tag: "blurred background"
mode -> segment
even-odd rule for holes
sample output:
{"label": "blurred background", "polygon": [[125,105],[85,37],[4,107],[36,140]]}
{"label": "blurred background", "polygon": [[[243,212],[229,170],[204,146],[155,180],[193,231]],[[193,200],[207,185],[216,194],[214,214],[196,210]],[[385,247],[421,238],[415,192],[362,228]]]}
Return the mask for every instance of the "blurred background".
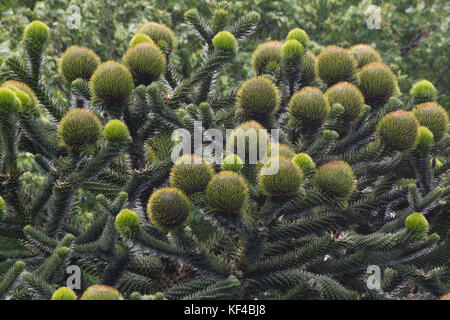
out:
{"label": "blurred background", "polygon": [[[221,77],[219,85],[227,86],[250,76],[250,56],[257,44],[267,40],[283,40],[291,28],[301,27],[308,33],[312,41],[310,50],[317,54],[324,45],[334,44],[346,47],[359,43],[371,44],[382,54],[383,62],[389,65],[397,74],[401,91],[407,93],[415,81],[428,78],[438,89],[440,94],[440,102],[445,108],[449,108],[448,96],[450,86],[448,73],[450,44],[448,34],[448,25],[450,18],[450,2],[435,0],[402,0],[380,1],[326,0],[244,0],[231,1],[234,10],[242,12],[254,10],[261,14],[262,20],[258,30],[250,40],[240,44],[239,52],[229,76]],[[0,0],[0,59],[16,51],[24,28],[30,22],[37,19],[41,20],[51,27],[52,39],[49,50],[49,61],[46,65],[46,79],[52,87],[63,86],[57,71],[57,60],[68,46],[75,44],[91,48],[104,60],[114,59],[119,60],[139,25],[147,21],[155,21],[166,24],[177,33],[179,50],[171,56],[172,61],[183,75],[189,74],[190,70],[199,60],[202,48],[184,21],[184,12],[191,8],[196,8],[206,16],[210,16],[216,0],[55,0],[38,1],[30,0]]]}

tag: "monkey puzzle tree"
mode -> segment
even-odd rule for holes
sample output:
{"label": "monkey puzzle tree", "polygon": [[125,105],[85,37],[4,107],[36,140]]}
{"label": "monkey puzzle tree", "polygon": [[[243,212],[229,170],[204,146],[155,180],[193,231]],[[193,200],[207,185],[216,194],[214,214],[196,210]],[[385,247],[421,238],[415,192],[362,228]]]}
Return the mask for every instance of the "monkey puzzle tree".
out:
{"label": "monkey puzzle tree", "polygon": [[[60,72],[68,88],[68,95],[51,96],[41,76],[50,29],[38,20],[26,27],[23,40],[24,56],[10,56],[2,65],[3,82],[0,89],[1,170],[0,236],[21,241],[22,247],[0,252],[0,298],[73,300],[162,299],[388,299],[406,297],[411,291],[415,297],[437,298],[448,292],[448,234],[450,221],[448,217],[448,113],[434,101],[437,92],[431,83],[419,82],[411,91],[411,98],[402,98],[394,73],[382,62],[381,55],[368,45],[358,45],[348,49],[328,45],[317,57],[308,49],[309,35],[300,28],[290,31],[285,41],[270,41],[255,48],[251,62],[255,76],[222,92],[215,85],[224,65],[232,61],[239,46],[257,26],[260,16],[253,11],[237,17],[225,2],[219,3],[208,20],[192,8],[184,16],[204,47],[203,61],[185,78],[176,73],[170,53],[178,49],[176,35],[166,26],[152,21],[141,26],[120,61],[101,61],[92,50],[77,46],[69,47],[59,61]],[[211,163],[200,153],[183,155],[172,164],[172,131],[182,128],[192,132],[209,128],[234,129],[228,137],[224,164]],[[46,181],[35,195],[23,189],[23,171],[17,167],[17,156],[23,152],[31,152]],[[97,196],[93,220],[86,224],[75,219],[80,189]],[[279,151],[266,160],[250,164],[248,150],[252,144]],[[81,268],[81,289],[75,291],[66,287],[66,266],[75,265]],[[366,269],[374,264],[382,269],[381,289],[366,286]],[[236,155],[233,145],[240,132],[254,130],[261,134],[245,137],[246,155]],[[279,128],[279,141],[266,132]],[[268,173],[273,162],[279,163],[276,172]],[[207,237],[199,236],[206,229]]]}

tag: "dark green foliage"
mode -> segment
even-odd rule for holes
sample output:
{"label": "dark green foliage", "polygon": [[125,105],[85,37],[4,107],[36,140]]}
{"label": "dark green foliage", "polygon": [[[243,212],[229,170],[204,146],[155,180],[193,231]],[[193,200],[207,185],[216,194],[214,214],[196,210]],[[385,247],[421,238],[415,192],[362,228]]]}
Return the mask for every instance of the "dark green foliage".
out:
{"label": "dark green foliage", "polygon": [[214,170],[211,165],[207,163],[204,159],[194,155],[184,155],[175,162],[170,173],[170,185],[181,190],[188,195],[198,192],[202,192],[205,190],[208,183],[214,175]]}
{"label": "dark green foliage", "polygon": [[25,264],[21,261],[18,261],[14,263],[14,264],[3,276],[2,280],[0,282],[0,299],[4,299],[6,295],[10,292],[15,283],[17,279],[25,268]]}
{"label": "dark green foliage", "polygon": [[384,143],[390,148],[396,150],[406,150],[412,148],[416,142],[417,132],[419,125],[418,121],[411,112],[401,111],[395,111],[384,116],[377,125],[377,132]]}

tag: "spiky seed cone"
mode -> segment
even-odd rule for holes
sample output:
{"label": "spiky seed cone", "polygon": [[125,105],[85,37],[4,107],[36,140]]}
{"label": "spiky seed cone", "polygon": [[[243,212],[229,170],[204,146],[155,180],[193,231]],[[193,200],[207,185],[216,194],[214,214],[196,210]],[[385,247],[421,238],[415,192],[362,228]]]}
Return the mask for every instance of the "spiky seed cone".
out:
{"label": "spiky seed cone", "polygon": [[169,187],[165,187],[158,190],[152,194],[147,203],[147,214],[150,221],[155,225],[165,230],[172,230],[182,225],[186,220],[189,214],[190,208],[190,202],[184,193],[178,189]]}
{"label": "spiky seed cone", "polygon": [[115,219],[115,227],[122,235],[129,236],[133,235],[138,229],[138,228],[140,224],[140,219],[136,212],[128,209],[124,209],[119,212]]}
{"label": "spiky seed cone", "polygon": [[[279,156],[281,157],[273,157],[262,167],[258,176],[258,180],[259,186],[263,194],[273,197],[293,195],[298,193],[302,184],[303,178],[303,171],[294,163],[285,157]],[[273,165],[272,161],[278,161],[278,170],[274,174],[269,168]]]}
{"label": "spiky seed cone", "polygon": [[213,208],[220,211],[239,213],[242,208],[246,205],[249,196],[248,193],[248,187],[246,181],[238,174],[232,171],[224,171],[217,174],[212,178],[207,187],[205,193],[208,204]]}
{"label": "spiky seed cone", "polygon": [[42,71],[42,58],[44,54],[47,43],[50,35],[48,26],[40,21],[34,21],[25,28],[23,35],[23,51],[30,66],[30,71],[29,76],[31,76],[34,83],[38,81]]}
{"label": "spiky seed cone", "polygon": [[448,293],[444,295],[439,298],[439,300],[450,300],[450,293]]}
{"label": "spiky seed cone", "polygon": [[274,71],[279,65],[281,61],[281,53],[282,43],[278,41],[268,41],[257,46],[252,55],[251,62],[252,67],[260,74]]}
{"label": "spiky seed cone", "polygon": [[151,38],[146,35],[142,33],[137,33],[131,40],[129,46],[130,48],[142,43],[146,43],[155,44]]}
{"label": "spiky seed cone", "polygon": [[51,298],[51,300],[76,300],[77,298],[77,297],[74,291],[71,289],[67,287],[60,287],[54,292]]}
{"label": "spiky seed cone", "polygon": [[146,35],[153,40],[154,43],[160,47],[160,49],[167,53],[171,53],[175,47],[176,43],[175,33],[168,27],[166,25],[154,22],[148,22],[140,27],[138,32]]}
{"label": "spiky seed cone", "polygon": [[96,145],[101,136],[102,130],[102,125],[98,118],[90,111],[83,109],[74,109],[66,114],[61,120],[59,124],[57,134],[62,143],[70,149],[77,150],[83,147],[92,146]]}
{"label": "spiky seed cone", "polygon": [[25,41],[25,46],[28,41],[30,41],[33,43],[38,43],[42,45],[46,43],[49,37],[49,28],[47,25],[40,21],[36,20],[27,25],[27,27],[25,28],[23,36]]}
{"label": "spiky seed cone", "polygon": [[354,56],[357,62],[357,68],[360,68],[370,63],[375,62],[382,62],[382,59],[380,54],[372,46],[365,44],[358,44],[351,47],[350,46],[350,50]]}
{"label": "spiky seed cone", "polygon": [[213,46],[218,50],[224,51],[227,52],[232,52],[236,51],[237,47],[237,41],[235,37],[230,32],[226,31],[222,31],[218,33],[213,37],[212,42]]}
{"label": "spiky seed cone", "polygon": [[325,93],[328,99],[328,102],[332,105],[336,103],[341,104],[344,108],[344,112],[342,116],[348,119],[355,120],[361,115],[364,105],[364,97],[358,88],[354,85],[348,82],[339,82],[328,89]]}
{"label": "spiky seed cone", "polygon": [[5,216],[5,212],[7,208],[6,202],[4,200],[0,195],[0,222]]}
{"label": "spiky seed cone", "polygon": [[67,247],[57,247],[54,251],[55,254],[60,258],[65,258],[69,255],[71,250]]}
{"label": "spiky seed cone", "polygon": [[338,199],[343,200],[348,200],[356,188],[356,178],[350,165],[343,161],[332,161],[320,166],[315,172],[312,183],[326,193]]}
{"label": "spiky seed cone", "polygon": [[396,111],[387,114],[378,122],[376,129],[380,137],[389,149],[403,151],[411,148],[415,145],[419,124],[412,112],[402,111]]}
{"label": "spiky seed cone", "polygon": [[95,71],[90,80],[90,87],[93,97],[108,101],[122,102],[130,98],[134,87],[132,75],[126,67],[119,63],[112,61],[107,61],[109,62],[102,63]]}
{"label": "spiky seed cone", "polygon": [[155,151],[152,147],[147,141],[144,146],[145,146],[145,158],[147,162],[147,163],[152,164],[157,158],[156,152]]}
{"label": "spiky seed cone", "polygon": [[428,233],[429,229],[429,224],[427,220],[421,213],[415,212],[414,212],[407,217],[405,221],[405,226],[408,231],[415,233],[420,233],[424,234]]}
{"label": "spiky seed cone", "polygon": [[321,52],[317,58],[316,66],[318,75],[323,81],[329,85],[332,85],[338,82],[343,81],[348,81],[352,79],[355,75],[356,71],[356,61],[351,53],[347,50],[343,48],[336,46],[326,46]]}
{"label": "spiky seed cone", "polygon": [[243,83],[237,92],[236,97],[237,107],[240,113],[246,115],[256,115],[258,116],[269,115],[277,111],[279,106],[280,100],[278,89],[274,83],[268,79],[262,76],[258,76],[250,79]]}
{"label": "spiky seed cone", "polygon": [[188,195],[198,192],[203,192],[211,179],[214,175],[214,168],[202,158],[193,154],[189,155],[184,155],[178,158],[171,170],[170,175],[170,185],[181,190]]}
{"label": "spiky seed cone", "polygon": [[397,85],[395,76],[389,67],[379,62],[374,62],[364,66],[359,73],[359,88],[368,102],[386,102],[395,92]]}
{"label": "spiky seed cone", "polygon": [[117,142],[126,140],[129,136],[129,132],[128,128],[122,121],[115,119],[113,119],[106,124],[104,130],[104,135],[107,140],[111,142]]}
{"label": "spiky seed cone", "polygon": [[307,174],[313,171],[316,167],[315,163],[309,155],[305,153],[298,153],[293,157],[291,161],[295,163],[305,174]]}
{"label": "spiky seed cone", "polygon": [[330,106],[328,100],[321,90],[317,88],[313,87],[305,87],[299,91],[294,94],[291,98],[288,105],[288,110],[291,116],[300,121],[304,122],[308,124],[319,125],[323,123],[327,117],[330,111]]}
{"label": "spiky seed cone", "polygon": [[0,88],[0,115],[7,115],[18,111],[21,107],[21,102],[20,100],[12,90],[8,88]]}
{"label": "spiky seed cone", "polygon": [[96,285],[92,285],[85,290],[80,299],[81,300],[123,300],[123,297],[118,290],[113,287],[105,285],[99,284],[94,284]]}
{"label": "spiky seed cone", "polygon": [[[0,88],[10,88],[8,89],[15,88],[24,92],[29,98],[30,100],[22,101],[21,99],[22,107],[28,110],[32,110],[38,107],[39,105],[39,101],[35,93],[34,92],[27,84],[13,80],[8,80],[1,84]],[[27,101],[31,104],[27,105]],[[12,91],[16,93],[18,92],[16,91]]]}
{"label": "spiky seed cone", "polygon": [[339,135],[336,131],[332,130],[327,130],[327,129],[322,131],[322,136],[324,140],[328,142],[333,141],[339,138]]}
{"label": "spiky seed cone", "polygon": [[213,111],[211,105],[207,102],[203,102],[198,105],[198,107],[199,115],[202,121],[207,122],[209,123],[213,121]]}
{"label": "spiky seed cone", "polygon": [[428,101],[432,101],[436,99],[437,95],[437,91],[433,84],[429,81],[427,80],[422,80],[414,84],[410,91],[410,94],[415,98],[419,100],[424,102]]}
{"label": "spiky seed cone", "polygon": [[304,83],[309,83],[315,80],[316,78],[316,67],[315,69],[316,62],[316,58],[314,54],[310,51],[306,51],[306,52],[302,59],[301,64],[301,68],[302,72],[301,77],[301,82]]}
{"label": "spiky seed cone", "polygon": [[[249,154],[249,150],[253,148],[256,150],[259,159],[259,155],[261,154],[265,155],[269,153],[269,148],[270,140],[269,136],[263,126],[254,120],[245,122],[238,126],[232,131],[227,139],[227,143],[226,147],[227,153],[235,153],[239,155],[244,162],[248,158]],[[243,142],[245,149],[245,156],[238,153],[238,145]]]}
{"label": "spiky seed cone", "polygon": [[421,125],[427,127],[433,134],[435,141],[439,141],[448,131],[448,127],[449,119],[447,111],[441,106],[437,103],[433,102],[427,102],[418,105],[413,108],[413,112],[416,118],[417,118]]}
{"label": "spiky seed cone", "polygon": [[286,38],[286,40],[291,40],[293,39],[299,41],[302,45],[304,48],[309,42],[309,37],[305,31],[303,29],[299,28],[293,28],[288,34]]}
{"label": "spiky seed cone", "polygon": [[167,300],[167,299],[162,292],[156,292],[154,296],[154,300]]}
{"label": "spiky seed cone", "polygon": [[79,78],[86,80],[89,80],[97,67],[100,65],[101,61],[99,57],[91,50],[87,48],[79,46],[71,46],[65,51],[59,60],[59,70],[62,77],[67,83],[71,83],[75,80]]}
{"label": "spiky seed cone", "polygon": [[162,51],[156,45],[149,43],[141,43],[129,48],[122,58],[123,63],[130,71],[133,77],[134,82],[136,86],[140,85],[144,85],[146,86],[159,79],[161,75],[165,74],[166,70],[166,58]]}
{"label": "spiky seed cone", "polygon": [[239,172],[242,170],[243,166],[243,162],[239,156],[235,154],[228,154],[223,160],[221,167],[223,171],[228,171]]}
{"label": "spiky seed cone", "polygon": [[176,110],[177,114],[180,118],[184,118],[184,117],[188,116],[188,114],[185,108],[180,108]]}
{"label": "spiky seed cone", "polygon": [[416,149],[424,151],[429,150],[429,149],[433,144],[434,143],[433,136],[432,132],[426,127],[422,126],[419,126],[418,131],[418,133],[416,141]]}
{"label": "spiky seed cone", "polygon": [[294,60],[301,59],[305,52],[303,47],[301,43],[295,39],[291,39],[291,40],[286,41],[282,48],[281,52],[284,59]]}
{"label": "spiky seed cone", "polygon": [[[270,151],[272,151],[272,148],[278,148],[278,156],[286,158],[290,160],[295,156],[295,151],[290,147],[284,144],[276,143],[275,144],[271,144],[271,148]],[[273,156],[275,156],[274,154]]]}

